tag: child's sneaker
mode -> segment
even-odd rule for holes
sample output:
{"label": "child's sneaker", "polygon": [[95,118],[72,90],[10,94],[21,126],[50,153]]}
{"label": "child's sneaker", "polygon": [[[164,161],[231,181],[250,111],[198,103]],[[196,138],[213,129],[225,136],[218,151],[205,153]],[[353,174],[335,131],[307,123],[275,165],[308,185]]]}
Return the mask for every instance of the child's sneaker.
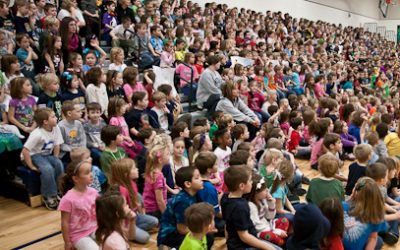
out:
{"label": "child's sneaker", "polygon": [[45,205],[49,210],[56,210],[58,206],[58,203],[56,198],[54,197],[44,197],[42,198]]}

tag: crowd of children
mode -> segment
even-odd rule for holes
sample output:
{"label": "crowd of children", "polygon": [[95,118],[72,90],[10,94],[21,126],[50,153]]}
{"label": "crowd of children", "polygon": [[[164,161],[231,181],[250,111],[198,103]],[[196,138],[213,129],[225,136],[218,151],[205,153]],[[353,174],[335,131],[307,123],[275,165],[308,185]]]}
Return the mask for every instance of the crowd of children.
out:
{"label": "crowd of children", "polygon": [[[400,70],[396,45],[376,34],[355,28],[294,18],[287,14],[231,8],[224,4],[209,3],[202,7],[189,0],[55,1],[0,0],[0,51],[1,61],[0,84],[0,153],[19,152],[24,166],[40,175],[42,200],[48,209],[61,211],[62,234],[66,249],[129,249],[129,240],[144,244],[150,241],[150,232],[157,231],[157,246],[179,249],[211,249],[215,237],[225,237],[227,249],[380,249],[384,243],[395,245],[399,239],[400,205],[400,97],[399,92]],[[207,109],[209,116],[195,119],[183,114],[181,96],[186,96],[200,108]],[[177,81],[155,85],[156,75],[151,65],[174,69]],[[295,158],[310,159],[310,169],[318,170],[321,175],[310,181],[297,167]],[[13,164],[3,171],[9,180],[18,181]],[[111,45],[110,64],[105,64],[108,55],[99,44]],[[348,177],[343,172],[344,160],[351,160]],[[308,204],[301,204],[299,197],[305,195]],[[301,184],[310,184],[307,192]]]}

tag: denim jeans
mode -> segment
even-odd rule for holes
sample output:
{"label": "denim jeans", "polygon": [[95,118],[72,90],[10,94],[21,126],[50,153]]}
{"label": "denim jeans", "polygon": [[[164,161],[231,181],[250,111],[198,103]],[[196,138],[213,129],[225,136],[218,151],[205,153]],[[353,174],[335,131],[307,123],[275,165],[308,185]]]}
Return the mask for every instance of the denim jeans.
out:
{"label": "denim jeans", "polygon": [[41,194],[45,197],[57,196],[57,182],[60,175],[64,172],[64,168],[62,163],[60,159],[59,159],[53,155],[45,155],[38,154],[31,156],[32,161],[34,165],[38,167],[40,171],[41,187]]}
{"label": "denim jeans", "polygon": [[[272,243],[265,241],[267,243],[271,246],[275,248],[275,250],[282,250],[282,248]],[[259,250],[256,248],[246,248],[246,250]]]}
{"label": "denim jeans", "polygon": [[151,65],[159,66],[160,64],[160,57],[157,57],[153,55],[148,51],[142,51],[140,55],[141,58],[140,59],[138,65],[140,69],[145,69],[150,68],[153,66]]}
{"label": "denim jeans", "polygon": [[159,221],[156,217],[148,215],[142,214],[137,214],[136,221],[136,227],[134,240],[139,243],[144,244],[145,244],[149,241],[150,237],[150,233],[146,232],[157,226]]}
{"label": "denim jeans", "polygon": [[181,89],[183,94],[188,97],[191,102],[196,101],[197,84],[195,83],[190,84],[192,85],[192,93],[190,96],[190,88],[191,88],[189,83],[185,84]]}
{"label": "denim jeans", "polygon": [[266,122],[268,122],[268,121],[270,117],[270,115],[266,112],[262,111],[256,112],[258,111],[253,112],[256,114],[258,118],[261,122],[262,124]]}

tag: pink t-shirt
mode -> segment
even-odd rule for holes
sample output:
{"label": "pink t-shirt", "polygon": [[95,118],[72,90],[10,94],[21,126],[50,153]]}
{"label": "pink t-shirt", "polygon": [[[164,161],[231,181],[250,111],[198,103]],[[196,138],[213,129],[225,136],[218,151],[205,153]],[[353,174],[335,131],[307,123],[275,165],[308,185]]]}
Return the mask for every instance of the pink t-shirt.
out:
{"label": "pink t-shirt", "polygon": [[[182,87],[186,85],[188,80],[190,83],[191,77],[191,72],[190,68],[189,68],[183,64],[179,64],[176,68],[175,73],[176,71],[176,74],[180,75],[181,80],[180,81],[180,87]],[[196,67],[192,66],[191,67],[193,70],[193,81],[196,81],[199,77]],[[186,80],[183,80],[184,79]]]}
{"label": "pink t-shirt", "polygon": [[[131,198],[128,189],[125,187],[120,185],[119,188],[119,190],[122,195],[125,199],[127,203],[131,209],[131,210],[136,211],[137,209],[138,208],[133,209],[131,206]],[[133,181],[131,181],[132,188],[133,190],[136,194],[137,196],[138,191],[136,183]]]}
{"label": "pink t-shirt", "polygon": [[161,189],[163,194],[163,198],[166,203],[167,199],[167,186],[165,178],[162,172],[158,171],[153,174],[155,175],[154,176],[155,182],[152,182],[151,178],[148,176],[145,177],[145,181],[143,194],[144,206],[146,211],[149,212],[155,212],[160,210],[157,204],[155,191],[158,189]]}
{"label": "pink t-shirt", "polygon": [[310,161],[311,165],[312,165],[318,162],[318,158],[323,154],[322,148],[323,144],[323,138],[320,139],[311,145],[312,150],[311,151],[311,156]]}
{"label": "pink t-shirt", "polygon": [[129,129],[124,117],[123,116],[120,116],[116,117],[112,117],[109,122],[110,126],[111,125],[117,126],[121,128],[121,131],[122,135],[127,136],[129,136]]}
{"label": "pink t-shirt", "polygon": [[315,96],[317,99],[321,99],[319,98],[323,97],[324,93],[324,90],[320,83],[316,83],[314,86],[314,90]]}
{"label": "pink t-shirt", "polygon": [[123,85],[124,93],[125,91],[125,96],[129,97],[132,96],[133,93],[141,91],[142,92],[146,92],[147,94],[146,90],[141,82],[137,82],[133,88],[130,84],[127,84],[127,83]]}
{"label": "pink t-shirt", "polygon": [[105,241],[103,246],[100,247],[101,250],[128,250],[129,248],[129,246],[125,239],[117,232],[115,231],[109,235]]}
{"label": "pink t-shirt", "polygon": [[73,189],[69,190],[62,198],[59,205],[58,210],[64,212],[70,213],[69,229],[70,239],[74,246],[78,240],[91,234],[96,231],[97,227],[95,201],[98,196],[98,192],[94,189],[88,186],[87,189],[83,194]]}

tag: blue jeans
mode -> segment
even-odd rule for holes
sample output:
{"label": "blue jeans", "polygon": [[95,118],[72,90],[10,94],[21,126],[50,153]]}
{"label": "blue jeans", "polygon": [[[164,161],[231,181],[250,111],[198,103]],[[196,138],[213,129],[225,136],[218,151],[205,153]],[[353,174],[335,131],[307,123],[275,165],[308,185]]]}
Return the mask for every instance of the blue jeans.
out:
{"label": "blue jeans", "polygon": [[140,59],[138,65],[138,67],[141,69],[145,69],[150,68],[153,66],[151,65],[159,66],[160,64],[160,57],[157,57],[153,55],[148,51],[142,51],[140,55]]}
{"label": "blue jeans", "polygon": [[149,215],[143,214],[137,214],[136,221],[136,227],[134,240],[139,243],[144,244],[145,244],[149,241],[150,237],[150,233],[146,232],[157,226],[159,222],[157,218]]}
{"label": "blue jeans", "polygon": [[190,95],[190,84],[188,83],[184,85],[181,89],[182,89],[182,93],[189,98],[190,101],[196,101],[197,84],[195,83],[191,83],[192,87],[192,95]]}
{"label": "blue jeans", "polygon": [[270,116],[267,112],[261,111],[259,112],[255,111],[253,112],[257,115],[258,119],[263,123],[261,124],[268,122],[268,121],[270,117]]}
{"label": "blue jeans", "polygon": [[41,186],[41,194],[45,197],[51,197],[57,195],[57,182],[59,177],[64,171],[63,163],[58,158],[53,155],[45,155],[37,154],[31,156],[32,161],[35,166],[39,168],[40,172]]}

